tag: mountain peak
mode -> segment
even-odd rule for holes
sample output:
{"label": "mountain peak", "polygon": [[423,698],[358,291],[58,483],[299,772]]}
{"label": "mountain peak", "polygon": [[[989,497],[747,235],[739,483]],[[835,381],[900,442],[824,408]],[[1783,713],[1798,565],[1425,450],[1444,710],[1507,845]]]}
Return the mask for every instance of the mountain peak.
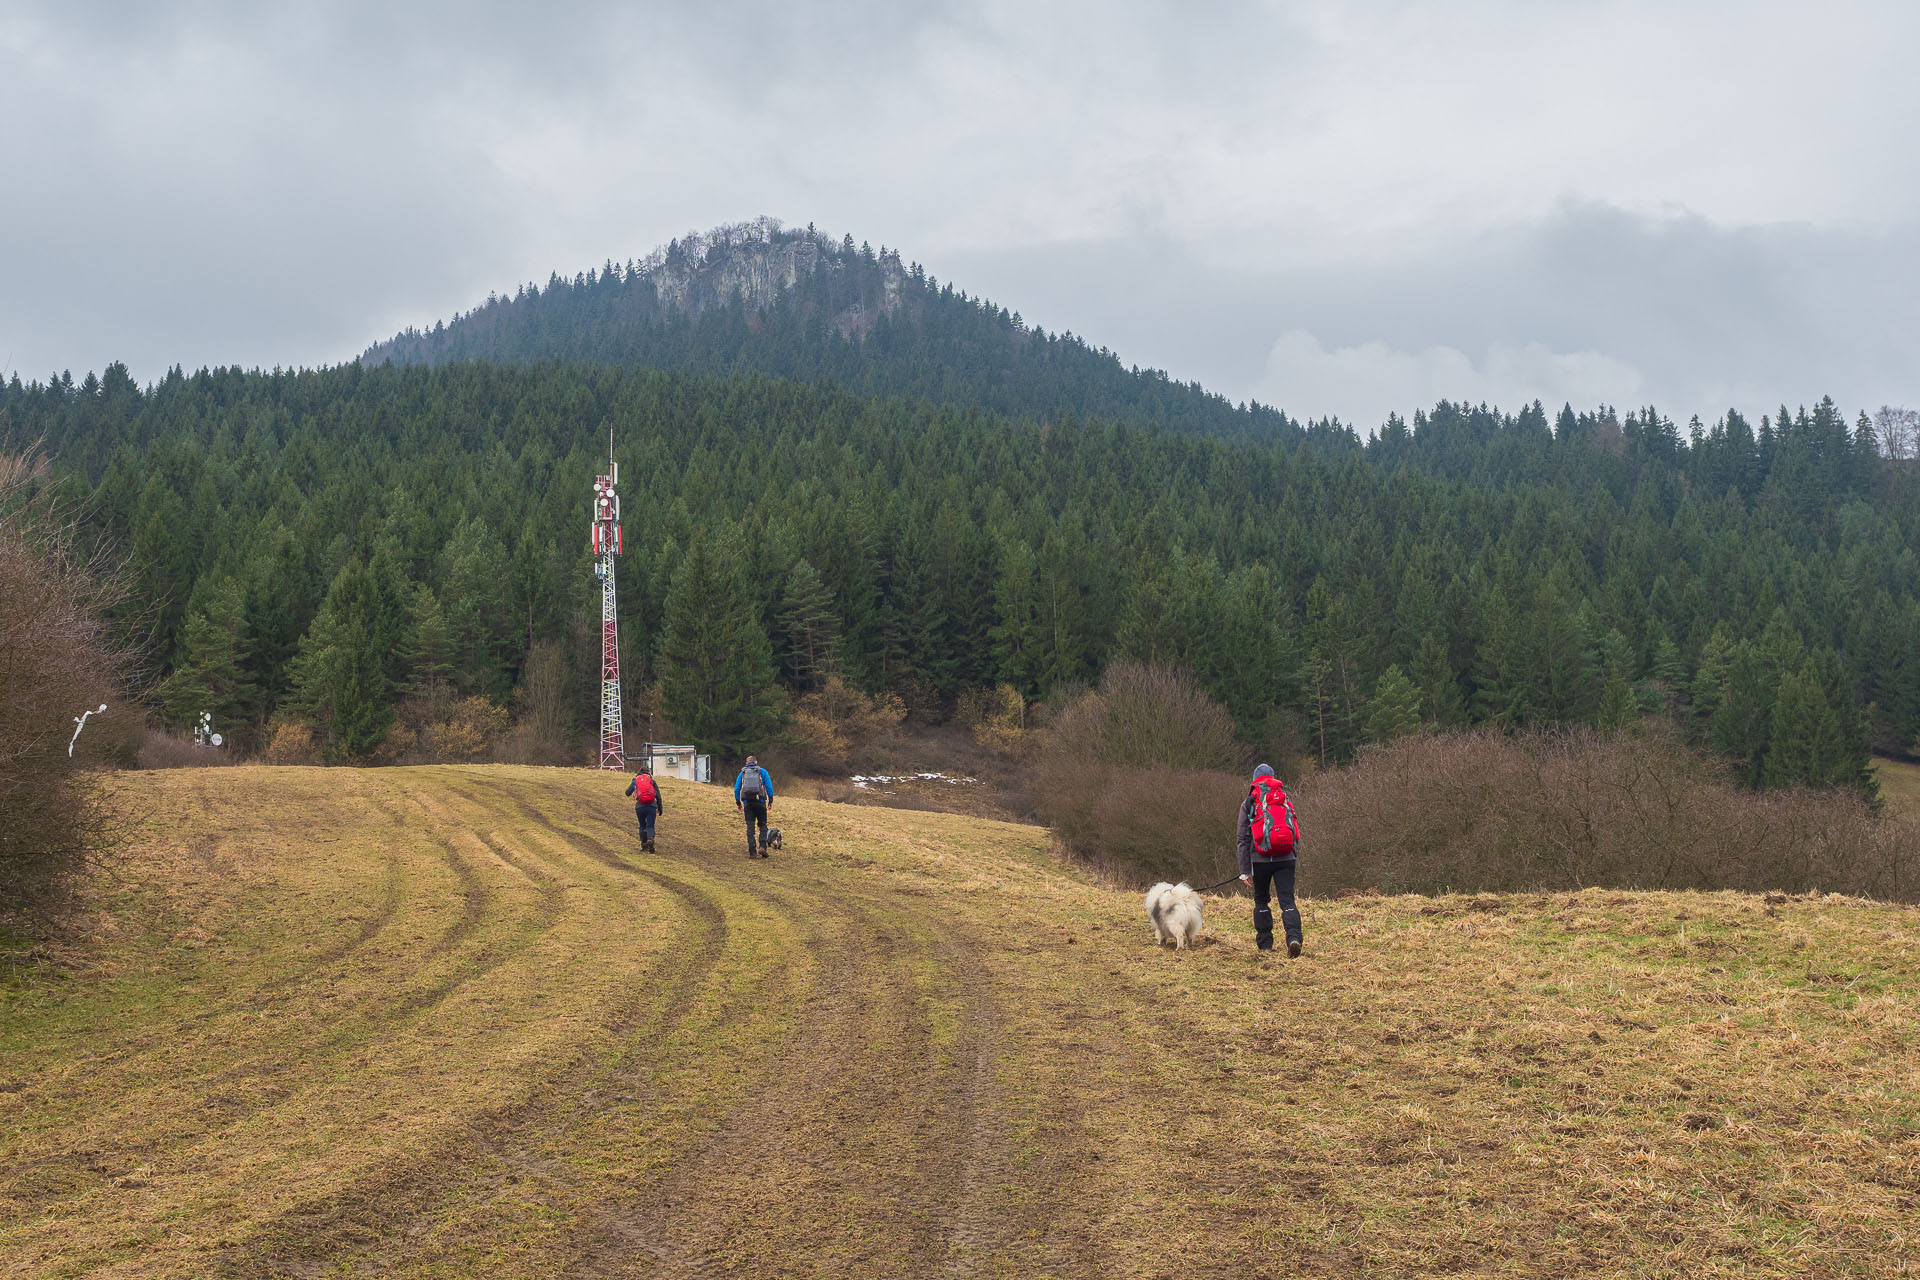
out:
{"label": "mountain peak", "polygon": [[968,404],[1030,418],[1065,412],[1156,423],[1174,430],[1266,435],[1292,427],[1280,413],[1254,405],[1239,407],[1194,385],[1174,384],[1162,371],[1124,368],[1116,356],[1073,337],[1030,328],[1014,313],[940,283],[893,250],[761,218],[677,238],[638,259],[522,287],[428,330],[409,329],[366,350],[361,363],[432,364],[463,361],[615,364],[727,375],[744,373],[806,381],[831,381],[862,394]]}

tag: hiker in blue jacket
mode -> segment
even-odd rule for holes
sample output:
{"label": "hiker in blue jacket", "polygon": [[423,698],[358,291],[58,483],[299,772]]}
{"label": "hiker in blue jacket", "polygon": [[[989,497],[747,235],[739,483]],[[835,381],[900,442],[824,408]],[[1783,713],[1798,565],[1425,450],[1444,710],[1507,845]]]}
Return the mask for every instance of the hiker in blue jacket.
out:
{"label": "hiker in blue jacket", "polygon": [[[1301,919],[1294,892],[1299,830],[1280,780],[1268,764],[1257,766],[1248,795],[1240,809],[1237,826],[1237,845],[1240,879],[1255,891],[1254,919],[1258,949],[1269,950],[1273,944],[1273,915],[1269,906],[1270,894],[1279,899],[1289,957],[1300,956],[1303,946]],[[1262,839],[1256,839],[1256,822],[1260,822]],[[1267,814],[1277,815],[1268,831]]]}
{"label": "hiker in blue jacket", "polygon": [[[765,769],[759,766],[755,757],[749,755],[734,784],[736,806],[745,816],[749,858],[767,858],[766,841],[769,809],[773,801],[773,790],[770,777]],[[759,836],[756,842],[756,822]]]}

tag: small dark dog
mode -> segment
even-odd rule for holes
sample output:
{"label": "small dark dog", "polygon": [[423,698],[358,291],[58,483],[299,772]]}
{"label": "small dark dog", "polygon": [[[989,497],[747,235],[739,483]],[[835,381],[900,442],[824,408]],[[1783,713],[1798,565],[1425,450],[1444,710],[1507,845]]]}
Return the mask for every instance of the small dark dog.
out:
{"label": "small dark dog", "polygon": [[764,847],[768,849],[777,850],[782,848],[782,836],[781,829],[777,827],[768,827],[764,839]]}

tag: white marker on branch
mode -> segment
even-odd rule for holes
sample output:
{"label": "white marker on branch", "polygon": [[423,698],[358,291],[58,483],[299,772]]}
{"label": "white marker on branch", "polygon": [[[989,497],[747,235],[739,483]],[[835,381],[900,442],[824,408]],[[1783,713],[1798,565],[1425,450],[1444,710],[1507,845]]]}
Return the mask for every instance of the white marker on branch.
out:
{"label": "white marker on branch", "polygon": [[74,735],[70,741],[68,754],[71,757],[80,732],[84,727],[85,720],[93,714],[104,713],[107,709],[107,704],[100,704],[96,710],[84,712],[81,716],[75,718],[76,728]]}

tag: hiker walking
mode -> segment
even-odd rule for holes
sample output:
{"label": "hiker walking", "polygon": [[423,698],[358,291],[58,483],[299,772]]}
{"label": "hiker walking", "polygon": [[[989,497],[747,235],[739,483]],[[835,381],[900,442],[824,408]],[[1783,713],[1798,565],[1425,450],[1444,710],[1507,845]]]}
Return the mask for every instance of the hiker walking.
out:
{"label": "hiker walking", "polygon": [[655,822],[657,817],[664,812],[663,797],[656,781],[651,775],[650,765],[642,763],[637,774],[626,790],[626,795],[634,797],[643,851],[650,853],[654,851]]}
{"label": "hiker walking", "polygon": [[[766,770],[759,766],[754,756],[749,755],[734,784],[736,806],[745,816],[749,858],[769,856],[766,850],[768,814],[774,796],[770,778]],[[756,842],[756,822],[759,836]]]}
{"label": "hiker walking", "polygon": [[1269,906],[1270,894],[1279,899],[1289,957],[1300,956],[1303,944],[1301,920],[1294,894],[1299,832],[1293,809],[1281,782],[1269,765],[1262,763],[1255,769],[1248,796],[1242,803],[1238,819],[1237,838],[1240,878],[1255,890],[1254,921],[1257,945],[1263,951],[1273,947],[1273,916]]}

